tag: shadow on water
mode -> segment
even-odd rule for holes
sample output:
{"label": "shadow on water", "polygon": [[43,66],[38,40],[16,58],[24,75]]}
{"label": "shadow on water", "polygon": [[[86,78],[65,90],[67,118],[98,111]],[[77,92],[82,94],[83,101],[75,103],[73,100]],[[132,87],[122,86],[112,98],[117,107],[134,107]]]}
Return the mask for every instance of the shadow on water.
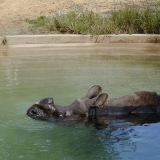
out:
{"label": "shadow on water", "polygon": [[97,129],[99,130],[107,128],[117,128],[130,126],[134,126],[145,125],[149,124],[156,123],[160,122],[160,115],[156,114],[129,114],[131,115],[126,115],[110,116],[101,116],[94,118],[93,118],[86,122],[86,124],[91,125]]}

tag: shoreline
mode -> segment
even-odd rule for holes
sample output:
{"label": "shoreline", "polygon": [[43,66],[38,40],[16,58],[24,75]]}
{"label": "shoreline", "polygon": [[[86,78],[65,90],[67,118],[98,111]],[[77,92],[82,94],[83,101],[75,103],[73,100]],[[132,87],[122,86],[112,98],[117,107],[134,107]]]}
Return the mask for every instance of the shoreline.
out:
{"label": "shoreline", "polygon": [[86,43],[86,45],[89,44],[96,44],[118,43],[158,43],[159,45],[160,41],[160,35],[158,34],[134,34],[128,35],[130,34],[111,35],[101,35],[93,37],[90,35],[85,35],[67,34],[50,34],[46,35],[14,35],[0,36],[0,40],[1,42],[5,39],[7,44],[3,45],[2,42],[0,46],[23,47],[31,47],[38,46],[36,47],[47,46],[51,46],[53,47],[57,45],[63,44],[73,46],[70,44],[82,44]]}

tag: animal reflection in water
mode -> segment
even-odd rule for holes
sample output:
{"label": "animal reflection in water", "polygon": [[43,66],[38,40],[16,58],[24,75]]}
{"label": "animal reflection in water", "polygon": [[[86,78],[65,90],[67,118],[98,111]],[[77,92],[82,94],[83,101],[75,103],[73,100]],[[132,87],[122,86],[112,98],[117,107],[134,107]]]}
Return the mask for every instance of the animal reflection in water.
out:
{"label": "animal reflection in water", "polygon": [[92,86],[84,97],[76,99],[71,105],[64,107],[54,104],[53,98],[45,98],[34,104],[27,110],[27,115],[35,119],[48,120],[56,123],[65,124],[72,124],[83,123],[87,124],[91,123],[101,127],[106,127],[115,120],[124,120],[136,124],[140,124],[159,121],[160,117],[159,118],[160,108],[160,95],[155,92],[143,91],[133,93],[122,97],[110,99],[108,93],[102,92],[102,88],[98,85]]}

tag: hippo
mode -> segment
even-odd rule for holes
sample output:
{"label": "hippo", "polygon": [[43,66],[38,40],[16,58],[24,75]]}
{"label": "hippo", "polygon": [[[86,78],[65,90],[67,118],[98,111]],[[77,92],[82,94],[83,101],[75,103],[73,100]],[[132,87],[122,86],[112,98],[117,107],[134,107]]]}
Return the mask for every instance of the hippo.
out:
{"label": "hippo", "polygon": [[31,118],[45,120],[59,121],[66,120],[64,121],[72,120],[93,119],[97,119],[100,117],[123,116],[131,115],[144,114],[159,114],[160,112],[160,95],[155,92],[145,91],[136,92],[128,95],[122,96],[123,97],[109,99],[109,97],[108,93],[104,92],[102,92],[102,88],[98,85],[93,85],[89,90],[85,96],[81,98],[77,98],[71,105],[64,107],[54,104],[54,102],[53,98],[45,98],[33,104],[27,111],[27,115],[31,117]]}
{"label": "hippo", "polygon": [[98,108],[104,107],[104,105],[107,101],[109,96],[108,95],[107,93],[102,93],[102,89],[99,85],[95,85],[91,87],[85,96],[81,98],[77,98],[71,105],[64,107],[54,104],[54,102],[53,98],[45,98],[37,102],[30,107],[27,111],[27,115],[35,119],[48,120],[54,119],[55,120],[79,120],[88,117],[88,111],[90,107],[95,106],[100,107]]}
{"label": "hippo", "polygon": [[110,99],[105,103],[103,108],[94,107],[90,107],[89,112],[89,116],[94,116],[98,115],[102,116],[111,115],[120,115],[139,114],[147,114],[160,113],[160,95],[159,95],[155,92],[144,91],[141,91],[117,98],[114,98]]}

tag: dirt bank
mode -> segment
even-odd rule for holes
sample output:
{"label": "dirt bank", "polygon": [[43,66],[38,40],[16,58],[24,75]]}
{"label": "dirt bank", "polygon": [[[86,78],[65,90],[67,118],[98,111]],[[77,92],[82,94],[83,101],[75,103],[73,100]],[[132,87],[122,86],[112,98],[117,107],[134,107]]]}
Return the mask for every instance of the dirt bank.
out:
{"label": "dirt bank", "polygon": [[29,34],[33,34],[32,32],[28,30],[29,24],[25,21],[28,19],[32,19],[38,17],[42,15],[53,15],[55,11],[62,10],[68,10],[71,6],[76,5],[80,5],[86,8],[94,10],[103,13],[114,7],[118,6],[121,2],[130,3],[139,3],[139,1],[144,1],[142,0],[13,0],[0,0],[0,36],[10,35]]}

